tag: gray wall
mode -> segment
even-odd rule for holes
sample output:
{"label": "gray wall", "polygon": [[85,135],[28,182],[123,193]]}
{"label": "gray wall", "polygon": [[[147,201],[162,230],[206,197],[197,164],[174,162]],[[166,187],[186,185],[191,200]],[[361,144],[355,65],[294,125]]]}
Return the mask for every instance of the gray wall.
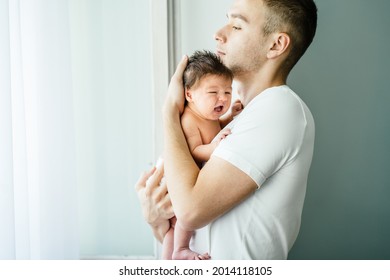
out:
{"label": "gray wall", "polygon": [[[319,24],[315,42],[290,76],[289,83],[310,107],[316,122],[316,141],[315,152],[309,180],[300,235],[290,254],[289,259],[390,259],[390,170],[389,166],[390,152],[390,93],[387,89],[390,78],[389,34],[390,22],[388,15],[390,8],[390,2],[386,0],[316,0],[319,11]],[[197,49],[215,49],[212,33],[225,22],[230,0],[181,0],[182,20],[182,53],[190,53]]]}
{"label": "gray wall", "polygon": [[315,152],[309,180],[300,235],[290,254],[290,259],[390,259],[390,164],[390,94],[387,83],[390,79],[389,33],[390,21],[388,15],[390,8],[390,2],[385,0],[366,1],[362,0],[317,0],[319,12],[318,32],[314,44],[292,74],[289,80],[290,85],[297,91],[310,107],[316,121],[316,135]]}

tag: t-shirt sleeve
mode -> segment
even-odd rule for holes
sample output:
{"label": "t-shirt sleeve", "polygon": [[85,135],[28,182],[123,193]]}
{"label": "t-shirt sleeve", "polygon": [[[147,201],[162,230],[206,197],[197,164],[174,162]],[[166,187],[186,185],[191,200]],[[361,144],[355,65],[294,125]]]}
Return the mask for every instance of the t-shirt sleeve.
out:
{"label": "t-shirt sleeve", "polygon": [[285,100],[277,100],[273,97],[272,99],[263,98],[258,104],[251,104],[247,111],[243,111],[231,127],[232,133],[218,145],[213,154],[213,155],[223,159],[235,166],[252,178],[256,183],[258,188],[269,178],[284,165],[293,160],[297,153],[300,147],[305,124],[305,120],[300,105],[295,102],[285,102]]}

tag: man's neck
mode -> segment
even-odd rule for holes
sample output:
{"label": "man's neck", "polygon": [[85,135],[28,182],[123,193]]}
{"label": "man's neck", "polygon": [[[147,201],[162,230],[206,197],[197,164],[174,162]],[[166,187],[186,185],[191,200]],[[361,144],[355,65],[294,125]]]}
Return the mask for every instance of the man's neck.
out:
{"label": "man's neck", "polygon": [[244,107],[255,97],[260,94],[265,90],[269,88],[286,84],[287,77],[283,75],[270,72],[269,70],[261,72],[255,73],[251,73],[235,74],[234,80],[237,87],[237,92]]}

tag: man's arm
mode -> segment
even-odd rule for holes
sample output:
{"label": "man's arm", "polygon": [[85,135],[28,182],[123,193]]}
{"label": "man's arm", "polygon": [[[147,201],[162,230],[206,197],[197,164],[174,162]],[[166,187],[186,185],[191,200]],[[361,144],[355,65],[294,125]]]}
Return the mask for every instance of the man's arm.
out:
{"label": "man's arm", "polygon": [[209,223],[236,205],[247,197],[256,190],[256,184],[249,176],[231,164],[217,157],[212,157],[200,171],[193,159],[189,150],[181,127],[180,116],[184,108],[184,91],[182,83],[182,76],[187,60],[183,59],[178,66],[169,86],[167,98],[163,110],[164,134],[164,153],[165,163],[164,167],[167,184],[176,217],[186,230],[193,230],[201,227]]}

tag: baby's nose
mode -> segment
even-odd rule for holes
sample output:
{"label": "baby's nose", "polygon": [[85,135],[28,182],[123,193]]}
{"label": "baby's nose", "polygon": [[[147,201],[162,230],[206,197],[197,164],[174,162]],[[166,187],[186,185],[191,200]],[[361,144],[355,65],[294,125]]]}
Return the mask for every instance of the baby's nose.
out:
{"label": "baby's nose", "polygon": [[219,94],[219,100],[221,101],[225,101],[223,102],[227,101],[227,97],[228,98],[226,94],[222,93],[223,94]]}

